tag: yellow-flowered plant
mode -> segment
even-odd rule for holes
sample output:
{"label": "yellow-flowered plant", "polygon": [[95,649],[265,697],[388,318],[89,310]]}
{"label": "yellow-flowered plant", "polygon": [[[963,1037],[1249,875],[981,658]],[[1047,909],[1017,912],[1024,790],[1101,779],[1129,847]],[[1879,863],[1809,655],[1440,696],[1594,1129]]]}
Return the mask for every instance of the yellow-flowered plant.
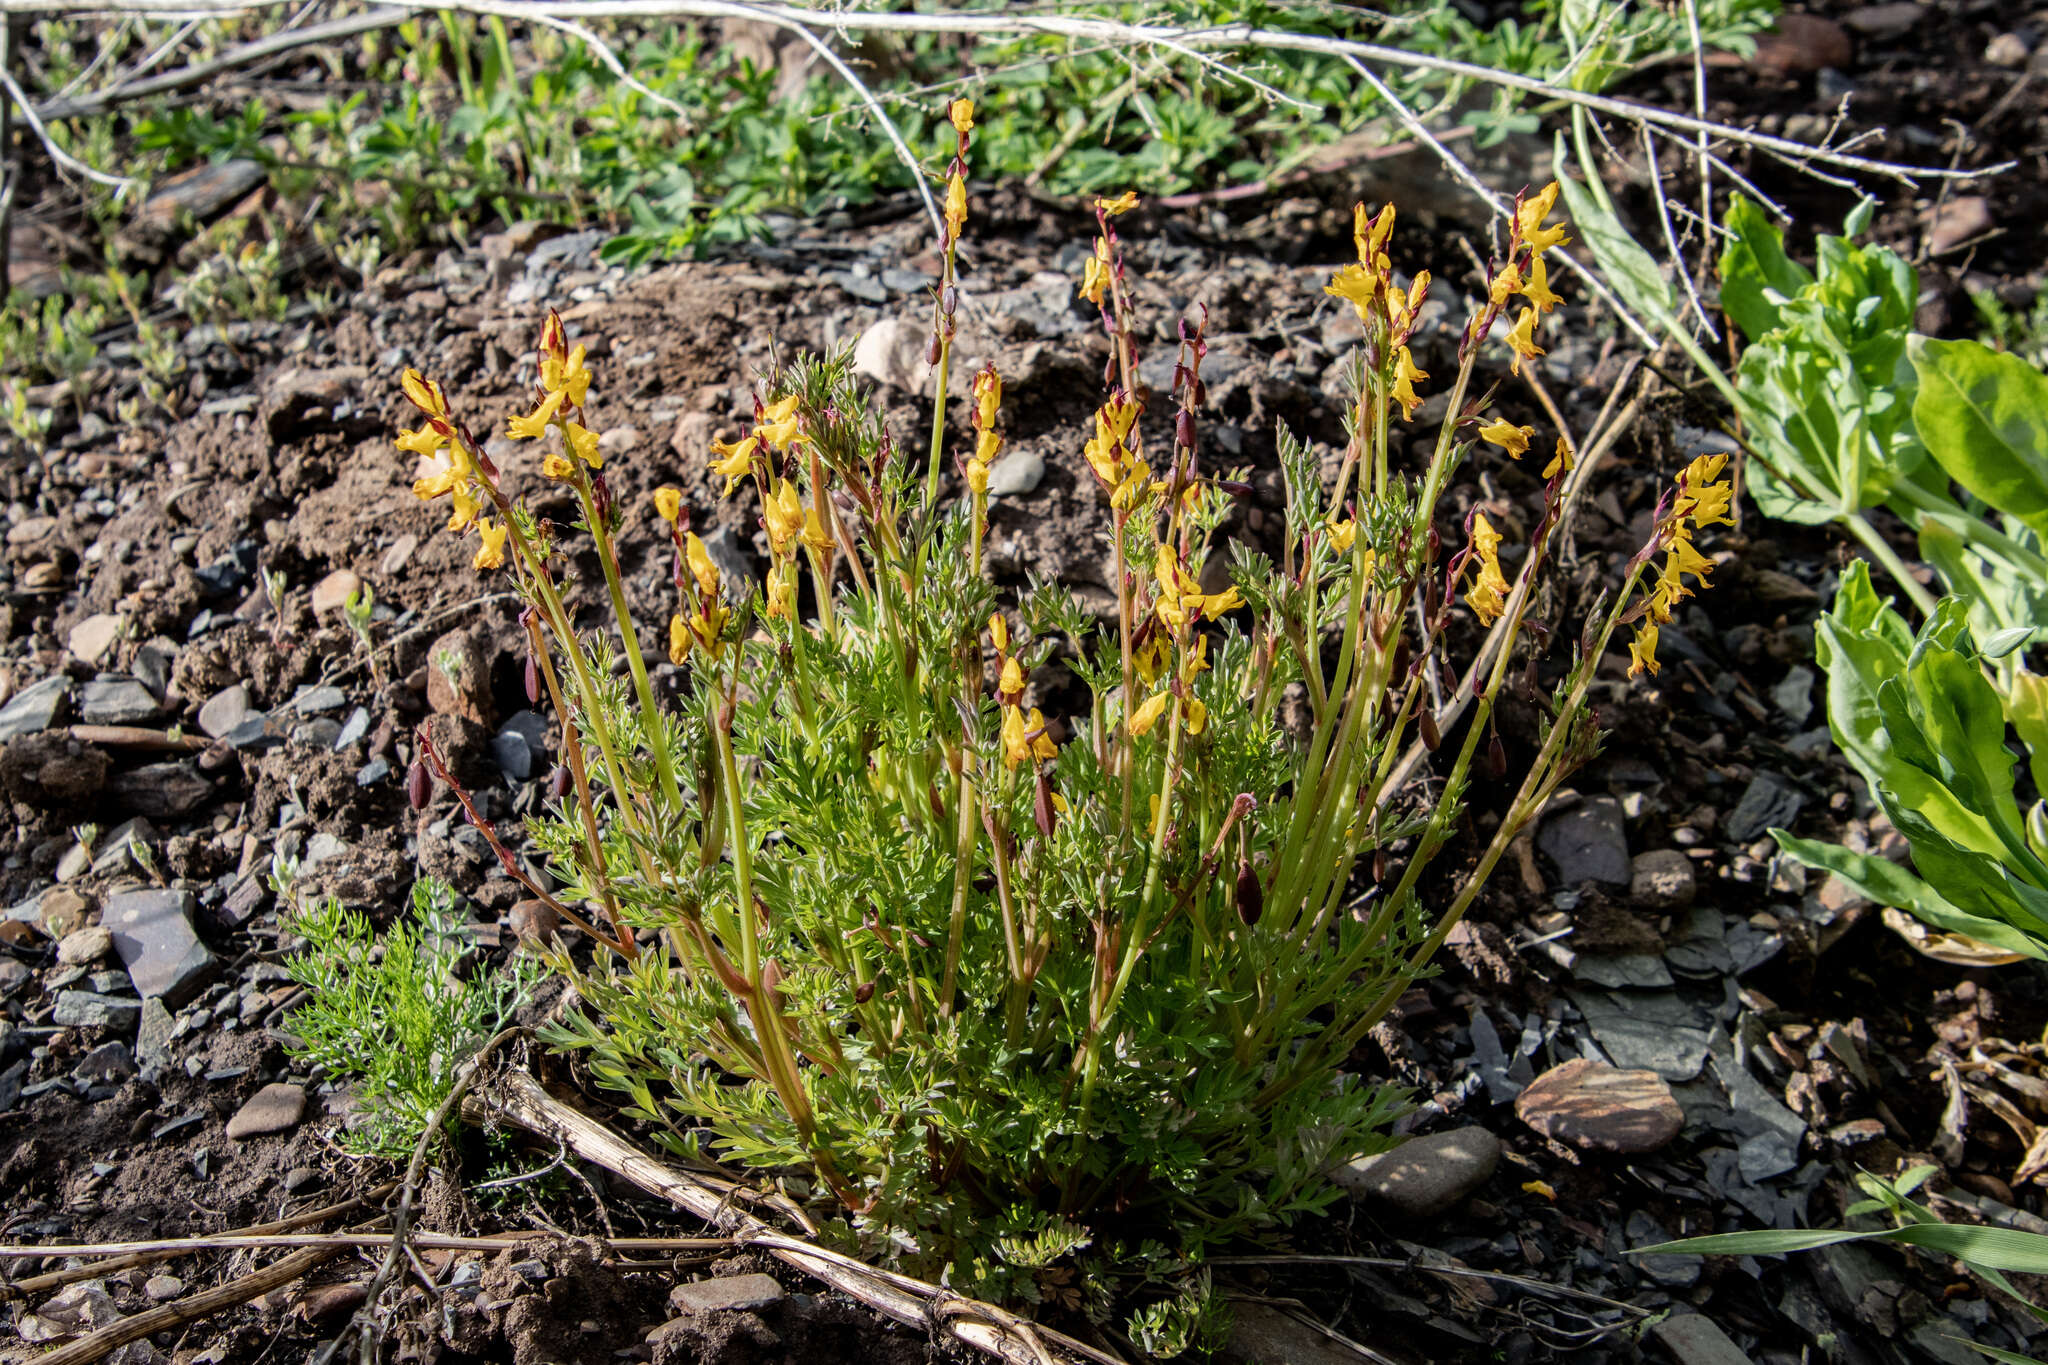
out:
{"label": "yellow-flowered plant", "polygon": [[[976,375],[955,498],[944,496],[952,280],[972,111],[957,101],[933,352],[939,401],[930,469],[903,460],[844,350],[764,374],[751,423],[704,452],[712,481],[766,532],[766,582],[747,581],[709,552],[681,488],[627,509],[605,490],[586,354],[552,314],[541,332],[533,397],[510,431],[542,443],[541,470],[574,493],[615,615],[615,636],[580,628],[567,611],[567,533],[515,503],[438,385],[408,372],[403,387],[426,421],[400,443],[429,466],[416,491],[443,498],[527,599],[532,688],[565,722],[560,799],[527,827],[555,882],[543,887],[456,791],[515,875],[592,941],[551,951],[581,1002],[550,1031],[670,1147],[779,1172],[850,1248],[1028,1304],[1077,1257],[1106,1268],[1189,1275],[1207,1246],[1268,1231],[1330,1202],[1330,1166],[1382,1146],[1404,1099],[1352,1053],[1422,971],[1505,851],[1597,741],[1583,699],[1612,633],[1629,612],[1645,620],[1635,653],[1652,668],[1655,622],[1709,572],[1695,535],[1726,518],[1728,490],[1711,460],[1687,469],[1622,598],[1555,667],[1557,688],[1473,865],[1424,879],[1463,820],[1474,757],[1506,760],[1491,715],[1512,659],[1534,676],[1551,636],[1523,629],[1575,461],[1560,437],[1526,543],[1510,554],[1513,508],[1443,509],[1453,472],[1481,450],[1523,457],[1536,433],[1470,393],[1483,352],[1513,367],[1539,355],[1554,189],[1523,200],[1477,315],[1454,333],[1457,366],[1429,459],[1403,469],[1388,430],[1420,409],[1427,274],[1396,278],[1393,207],[1357,215],[1357,258],[1329,284],[1363,320],[1348,437],[1333,484],[1301,441],[1277,433],[1286,496],[1277,563],[1223,534],[1245,478],[1202,459],[1204,316],[1181,319],[1170,391],[1139,388],[1134,297],[1114,220],[1139,208],[1132,194],[1096,202],[1097,247],[1078,285],[1108,324],[1105,394],[1070,458],[1098,491],[1113,582],[1096,610],[1052,582],[1007,599],[979,557],[1003,393],[993,368]],[[651,678],[620,581],[616,540],[636,516],[670,542],[676,598],[665,641],[673,679]],[[1500,646],[1468,672],[1470,710],[1438,709],[1459,591]],[[1404,783],[1418,761],[1438,770],[1422,801]]]}

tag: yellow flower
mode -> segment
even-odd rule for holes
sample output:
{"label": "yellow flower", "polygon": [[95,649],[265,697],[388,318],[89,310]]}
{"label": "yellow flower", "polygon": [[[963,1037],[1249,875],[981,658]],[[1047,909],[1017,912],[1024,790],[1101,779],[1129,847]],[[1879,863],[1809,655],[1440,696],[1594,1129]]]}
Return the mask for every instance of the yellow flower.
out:
{"label": "yellow flower", "polygon": [[565,359],[545,353],[540,362],[540,375],[542,386],[551,392],[560,391],[565,394],[567,406],[580,408],[584,405],[591,377],[583,363],[586,351],[586,345],[579,342]]}
{"label": "yellow flower", "polygon": [[1135,669],[1139,677],[1148,687],[1154,684],[1164,672],[1170,657],[1170,643],[1164,632],[1154,632],[1134,650],[1133,660]]}
{"label": "yellow flower", "polygon": [[1637,634],[1630,646],[1631,664],[1627,675],[1632,678],[1645,671],[1654,676],[1660,671],[1660,665],[1655,656],[1658,640],[1658,626],[1653,623],[1644,623],[1638,627]]}
{"label": "yellow flower", "polygon": [[1330,542],[1339,553],[1349,553],[1356,539],[1357,528],[1355,520],[1347,519],[1343,522],[1328,522],[1327,532]]}
{"label": "yellow flower", "polygon": [[454,484],[450,491],[451,501],[451,514],[447,526],[447,530],[459,532],[465,529],[477,518],[482,506],[481,502],[474,497],[467,482]]}
{"label": "yellow flower", "polygon": [[664,486],[654,490],[653,499],[658,515],[665,521],[673,523],[679,518],[682,502],[681,491],[671,486]]}
{"label": "yellow flower", "polygon": [[985,366],[974,378],[972,391],[977,403],[975,418],[978,429],[987,430],[993,427],[1000,407],[1002,392],[1002,381],[992,366]]}
{"label": "yellow flower", "polygon": [[1502,537],[1482,513],[1475,513],[1471,533],[1471,544],[1480,564],[1478,579],[1466,595],[1466,602],[1485,625],[1490,625],[1503,614],[1509,586],[1499,565],[1498,550]]}
{"label": "yellow flower", "polygon": [[1533,308],[1525,308],[1516,324],[1509,331],[1507,341],[1514,354],[1511,363],[1511,371],[1519,376],[1522,360],[1538,358],[1547,352],[1535,343],[1533,333],[1537,315]]}
{"label": "yellow flower", "polygon": [[797,411],[799,400],[798,395],[792,394],[769,405],[756,429],[757,436],[778,451],[785,451],[792,445],[807,440],[802,431],[802,420]]}
{"label": "yellow flower", "polygon": [[760,444],[759,437],[749,436],[736,443],[714,440],[711,444],[712,451],[723,458],[712,462],[711,472],[724,477],[727,481],[721,496],[730,496],[736,483],[751,471],[753,457]]}
{"label": "yellow flower", "polygon": [[716,601],[719,596],[721,581],[720,571],[701,538],[693,532],[686,535],[685,550],[686,563],[694,579],[700,596],[708,601]]}
{"label": "yellow flower", "polygon": [[1529,426],[1518,426],[1502,418],[1480,428],[1477,434],[1483,439],[1501,447],[1513,458],[1518,459],[1527,452],[1534,429]]}
{"label": "yellow flower", "polygon": [[1140,201],[1136,193],[1130,190],[1126,190],[1113,199],[1096,198],[1095,207],[1106,216],[1115,217],[1133,210],[1138,207]]}
{"label": "yellow flower", "polygon": [[479,571],[501,568],[505,561],[504,551],[510,525],[497,523],[485,516],[478,523],[479,536],[482,542],[473,559],[473,567]]}
{"label": "yellow flower", "polygon": [[402,430],[395,444],[401,449],[425,457],[433,456],[441,447],[450,443],[450,438],[442,432],[437,430],[431,422],[416,430]]}
{"label": "yellow flower", "polygon": [[572,454],[594,470],[602,467],[602,459],[599,453],[599,434],[572,421],[564,421],[564,431],[567,444]]}
{"label": "yellow flower", "polygon": [[781,561],[772,562],[767,574],[764,594],[766,601],[766,614],[772,617],[794,620],[795,616],[796,584],[793,564],[787,566]]}
{"label": "yellow flower", "polygon": [[1013,699],[1021,695],[1025,685],[1025,679],[1021,666],[1016,658],[1008,657],[1004,659],[998,686],[998,693],[1007,698]]}
{"label": "yellow flower", "polygon": [[985,495],[987,491],[989,478],[989,466],[987,460],[977,457],[966,461],[965,471],[967,483],[971,493],[978,497]]}
{"label": "yellow flower", "polygon": [[1351,302],[1361,320],[1368,318],[1368,308],[1377,295],[1381,282],[1378,274],[1360,265],[1347,265],[1339,270],[1325,287],[1325,293]]}
{"label": "yellow flower", "polygon": [[815,499],[805,516],[800,537],[803,544],[820,552],[831,550],[835,544],[832,537],[827,531]]}
{"label": "yellow flower", "polygon": [[948,229],[948,241],[957,241],[967,217],[967,200],[964,180],[958,174],[948,177],[943,213]]}
{"label": "yellow flower", "polygon": [[803,520],[803,510],[798,490],[790,480],[778,480],[773,492],[763,499],[763,511],[770,542],[771,552],[779,558],[790,553],[791,543],[800,532]]}
{"label": "yellow flower", "polygon": [[673,664],[680,666],[685,662],[690,651],[693,637],[684,616],[680,612],[673,614],[669,625],[668,657]]}
{"label": "yellow flower", "polygon": [[1680,493],[1674,508],[1674,516],[1682,520],[1689,517],[1696,529],[1712,525],[1734,525],[1729,513],[1733,494],[1732,484],[1717,482],[1727,462],[1726,454],[1697,456],[1680,475]]}
{"label": "yellow flower", "polygon": [[1105,238],[1097,237],[1094,252],[1084,264],[1084,274],[1079,293],[1098,307],[1103,306],[1105,292],[1111,278],[1108,244]]}
{"label": "yellow flower", "polygon": [[1674,577],[1682,573],[1690,573],[1704,586],[1716,566],[1716,562],[1698,551],[1687,536],[1676,536],[1667,555],[1667,571]]}
{"label": "yellow flower", "polygon": [[1391,396],[1393,401],[1401,405],[1403,410],[1403,420],[1413,420],[1415,409],[1422,401],[1413,388],[1414,382],[1427,380],[1429,376],[1416,365],[1408,346],[1398,346],[1395,356],[1395,380]]}
{"label": "yellow flower", "polygon": [[1517,209],[1515,234],[1538,255],[1552,247],[1563,244],[1569,240],[1562,225],[1546,228],[1542,226],[1543,220],[1553,209],[1559,194],[1559,184],[1554,180],[1537,194],[1522,201]]}
{"label": "yellow flower", "polygon": [[556,390],[549,393],[531,414],[510,419],[508,426],[508,436],[519,439],[539,439],[545,435],[549,426],[562,406],[566,395],[566,390]]}
{"label": "yellow flower", "polygon": [[974,102],[970,99],[962,98],[951,101],[948,110],[948,118],[956,132],[960,134],[970,133],[974,125]]}
{"label": "yellow flower", "polygon": [[1187,698],[1184,710],[1184,727],[1189,736],[1198,736],[1205,730],[1208,714],[1205,704],[1192,695]]}
{"label": "yellow flower", "polygon": [[431,472],[416,479],[412,486],[415,496],[423,501],[431,500],[466,485],[472,474],[466,453],[458,446],[451,446],[446,456],[435,455],[428,458],[428,466]]}
{"label": "yellow flower", "polygon": [[1562,301],[1561,297],[1550,291],[1547,279],[1547,264],[1539,254],[1534,258],[1531,273],[1520,289],[1523,296],[1542,314],[1548,314]]}
{"label": "yellow flower", "polygon": [[1171,693],[1166,690],[1160,690],[1147,699],[1129,719],[1129,732],[1134,737],[1142,737],[1155,725],[1170,699]]}
{"label": "yellow flower", "polygon": [[979,432],[973,460],[986,466],[1000,450],[1001,438],[992,430],[984,429]]}
{"label": "yellow flower", "polygon": [[1017,705],[1005,706],[1002,734],[1005,761],[1012,767],[1028,761],[1051,759],[1057,755],[1057,747],[1045,733],[1045,721],[1039,709],[1033,708],[1027,716]]}
{"label": "yellow flower", "polygon": [[1493,277],[1489,287],[1489,297],[1494,306],[1504,305],[1508,299],[1523,288],[1524,282],[1518,265],[1511,260]]}
{"label": "yellow flower", "polygon": [[1191,683],[1202,673],[1208,670],[1208,641],[1206,636],[1196,636],[1185,654],[1179,673],[1182,683]]}
{"label": "yellow flower", "polygon": [[1376,217],[1369,217],[1361,202],[1354,208],[1354,242],[1360,263],[1370,266],[1377,265],[1390,238],[1396,212],[1393,203],[1387,203]]}
{"label": "yellow flower", "polygon": [[401,386],[404,394],[418,409],[429,417],[444,420],[450,420],[450,413],[444,392],[437,381],[426,379],[417,369],[409,368],[402,373]]}
{"label": "yellow flower", "polygon": [[1144,461],[1140,460],[1130,464],[1128,476],[1116,486],[1111,495],[1111,504],[1114,509],[1129,511],[1136,507],[1148,493],[1149,467]]}
{"label": "yellow flower", "polygon": [[1575,465],[1574,454],[1565,438],[1561,435],[1557,438],[1555,452],[1552,459],[1543,470],[1543,477],[1547,480],[1555,477],[1562,472],[1569,472]]}
{"label": "yellow flower", "polygon": [[1009,645],[1009,633],[1006,619],[998,612],[992,614],[989,620],[988,627],[991,639],[999,652],[1007,652]]}
{"label": "yellow flower", "polygon": [[576,467],[571,460],[559,454],[550,452],[543,459],[543,473],[546,478],[557,481],[570,481],[575,477]]}

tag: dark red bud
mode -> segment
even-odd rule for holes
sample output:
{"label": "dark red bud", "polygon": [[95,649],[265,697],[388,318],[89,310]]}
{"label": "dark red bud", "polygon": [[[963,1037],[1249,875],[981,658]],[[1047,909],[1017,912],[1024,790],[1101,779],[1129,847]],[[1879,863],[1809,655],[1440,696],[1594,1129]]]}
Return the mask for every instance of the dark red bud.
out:
{"label": "dark red bud", "polygon": [[1490,738],[1488,753],[1488,767],[1491,776],[1497,779],[1506,775],[1507,761],[1504,746],[1497,733]]}
{"label": "dark red bud", "polygon": [[1192,449],[1195,443],[1195,426],[1192,414],[1183,408],[1176,416],[1175,438],[1177,445],[1185,449]]}
{"label": "dark red bud", "polygon": [[525,669],[524,673],[525,691],[530,704],[538,705],[540,699],[541,687],[540,673],[535,655],[529,652],[525,659]]}
{"label": "dark red bud", "polygon": [[1426,541],[1426,562],[1433,563],[1438,559],[1441,551],[1441,536],[1433,524],[1429,529]]}
{"label": "dark red bud", "polygon": [[572,778],[571,770],[565,765],[557,765],[550,773],[548,792],[551,799],[559,802],[568,795]]}
{"label": "dark red bud", "polygon": [[1113,349],[1111,354],[1105,363],[1103,374],[1103,382],[1106,388],[1113,385],[1117,372],[1117,360]]}
{"label": "dark red bud", "polygon": [[1441,744],[1441,735],[1432,709],[1426,703],[1418,712],[1418,724],[1421,737],[1426,748],[1431,752],[1437,751]]}
{"label": "dark red bud", "polygon": [[957,290],[955,286],[948,285],[943,290],[941,296],[941,310],[950,317],[956,312],[958,300]]}
{"label": "dark red bud", "polygon": [[424,810],[432,791],[432,778],[424,761],[416,759],[408,769],[406,789],[409,803],[414,810]]}
{"label": "dark red bud", "polygon": [[1034,820],[1041,835],[1049,839],[1053,836],[1056,826],[1056,814],[1052,799],[1052,790],[1048,779],[1042,769],[1037,773],[1034,800]]}
{"label": "dark red bud", "polygon": [[1382,847],[1375,850],[1373,865],[1373,875],[1375,882],[1383,883],[1387,877],[1388,867],[1388,862],[1385,849]]}
{"label": "dark red bud", "polygon": [[876,991],[876,983],[872,980],[859,983],[854,993],[855,1004],[864,1005],[872,999]]}
{"label": "dark red bud", "polygon": [[1193,384],[1191,394],[1191,406],[1201,408],[1206,406],[1206,384],[1198,375]]}
{"label": "dark red bud", "polygon": [[1263,892],[1261,882],[1248,858],[1240,857],[1237,868],[1235,894],[1237,912],[1242,922],[1249,927],[1257,924],[1263,912]]}

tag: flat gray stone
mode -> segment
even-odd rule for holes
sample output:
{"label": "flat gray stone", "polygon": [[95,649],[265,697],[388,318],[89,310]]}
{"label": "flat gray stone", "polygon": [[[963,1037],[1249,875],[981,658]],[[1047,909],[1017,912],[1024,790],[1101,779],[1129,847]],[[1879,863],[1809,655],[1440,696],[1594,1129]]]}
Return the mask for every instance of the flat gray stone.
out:
{"label": "flat gray stone", "polygon": [[160,998],[152,997],[142,1001],[135,1052],[136,1060],[146,1073],[167,1068],[172,1062],[171,1043],[176,1021]]}
{"label": "flat gray stone", "polygon": [[273,1083],[265,1086],[249,1099],[229,1121],[225,1130],[227,1138],[237,1140],[288,1131],[303,1120],[307,1097],[303,1087],[286,1083]]}
{"label": "flat gray stone", "polygon": [[1789,827],[1803,807],[1806,797],[1788,781],[1774,772],[1758,771],[1748,784],[1734,809],[1728,813],[1723,822],[1723,833],[1733,842],[1746,845],[1772,827]]}
{"label": "flat gray stone", "polygon": [[140,1015],[141,1001],[126,997],[113,997],[87,991],[65,990],[58,993],[52,1017],[53,1022],[60,1027],[112,1027],[124,1030],[134,1025]]}
{"label": "flat gray stone", "polygon": [[1411,1139],[1392,1151],[1355,1160],[1333,1171],[1333,1181],[1356,1195],[1411,1217],[1429,1217],[1454,1207],[1493,1175],[1502,1153],[1499,1139],[1482,1127],[1468,1126]]}
{"label": "flat gray stone", "polygon": [[97,961],[112,951],[112,936],[104,926],[91,925],[73,930],[58,941],[57,960],[61,966],[85,966]]}
{"label": "flat gray stone", "polygon": [[44,731],[56,724],[68,697],[71,684],[67,676],[58,674],[42,680],[19,692],[0,708],[0,740]]}
{"label": "flat gray stone", "polygon": [[1628,886],[1633,875],[1620,802],[1609,796],[1595,796],[1543,821],[1536,838],[1537,847],[1555,864],[1560,883],[1568,888],[1590,880]]}
{"label": "flat gray stone", "polygon": [[194,897],[187,891],[152,889],[114,895],[102,906],[102,922],[112,933],[115,945],[140,996],[160,996],[168,1007],[177,1007],[192,996],[216,967],[216,959],[199,939],[193,926]]}
{"label": "flat gray stone", "polygon": [[316,715],[338,710],[347,704],[347,696],[340,688],[329,685],[302,688],[294,697],[291,703],[292,708],[302,715]]}
{"label": "flat gray stone", "polygon": [[1753,1365],[1751,1358],[1734,1343],[1721,1328],[1699,1313],[1688,1313],[1665,1318],[1651,1327],[1650,1332],[1681,1365]]}
{"label": "flat gray stone", "polygon": [[1661,956],[1647,954],[1581,956],[1572,968],[1575,978],[1590,984],[1610,988],[1652,989],[1672,986],[1673,979]]}
{"label": "flat gray stone", "polygon": [[322,831],[314,834],[308,839],[301,861],[302,869],[309,871],[332,859],[346,854],[349,846],[346,842],[333,834]]}
{"label": "flat gray stone", "polygon": [[1709,1052],[1712,1037],[1697,1013],[1673,992],[1631,992],[1571,991],[1570,998],[1583,1015],[1594,1038],[1618,1067],[1651,1071],[1668,1081],[1687,1081],[1699,1076]]}
{"label": "flat gray stone", "polygon": [[671,1291],[668,1304],[673,1311],[684,1314],[757,1309],[781,1301],[786,1295],[779,1282],[769,1275],[754,1273],[704,1279],[677,1285]]}
{"label": "flat gray stone", "polygon": [[226,738],[257,713],[253,709],[246,686],[239,682],[219,691],[201,707],[198,716],[199,728],[212,739]]}
{"label": "flat gray stone", "polygon": [[67,638],[68,650],[73,656],[90,665],[97,665],[106,657],[118,639],[125,623],[121,617],[106,613],[99,613],[86,618],[73,627]]}
{"label": "flat gray stone", "polygon": [[1019,496],[1033,491],[1042,481],[1045,470],[1044,460],[1037,452],[1029,450],[1015,450],[999,457],[990,470],[987,492],[992,497]]}
{"label": "flat gray stone", "polygon": [[156,699],[140,681],[130,678],[89,681],[78,690],[79,715],[83,723],[101,725],[132,725],[156,718],[160,709]]}

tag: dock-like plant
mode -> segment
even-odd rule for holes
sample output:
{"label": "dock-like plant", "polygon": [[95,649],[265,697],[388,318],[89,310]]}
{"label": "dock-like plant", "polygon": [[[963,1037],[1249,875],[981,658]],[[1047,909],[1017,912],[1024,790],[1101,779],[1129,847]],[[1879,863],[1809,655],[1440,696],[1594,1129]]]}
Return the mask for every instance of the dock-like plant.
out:
{"label": "dock-like plant", "polygon": [[[403,387],[424,421],[399,444],[432,464],[417,493],[451,502],[450,528],[478,533],[477,566],[508,570],[528,602],[529,690],[565,719],[560,803],[528,826],[561,889],[543,888],[455,788],[509,870],[596,944],[593,959],[554,950],[582,1003],[553,1029],[664,1143],[780,1172],[840,1206],[864,1250],[1020,1300],[1071,1292],[1077,1252],[1155,1268],[1326,1205],[1332,1164],[1384,1146],[1404,1096],[1359,1074],[1351,1052],[1421,973],[1516,837],[1599,740],[1584,698],[1614,631],[1635,621],[1634,671],[1655,669],[1656,626],[1709,572],[1693,536],[1726,516],[1718,459],[1685,470],[1615,600],[1590,621],[1540,711],[1541,737],[1511,778],[1493,714],[1504,686],[1533,678],[1548,637],[1525,625],[1532,583],[1548,562],[1572,451],[1558,439],[1517,579],[1503,562],[1504,536],[1479,509],[1439,526],[1454,471],[1482,447],[1522,456],[1535,432],[1496,415],[1476,375],[1499,321],[1513,366],[1540,355],[1555,186],[1523,199],[1476,314],[1462,326],[1445,414],[1423,467],[1403,470],[1389,429],[1413,416],[1427,378],[1408,347],[1431,282],[1394,275],[1392,206],[1356,215],[1356,257],[1328,285],[1362,320],[1347,441],[1333,485],[1303,442],[1280,431],[1285,533],[1278,563],[1218,535],[1241,482],[1198,459],[1206,342],[1200,317],[1183,319],[1170,391],[1140,388],[1134,296],[1115,223],[1136,198],[1102,200],[1081,294],[1100,307],[1111,345],[1093,429],[1076,435],[1076,467],[1101,490],[1114,590],[1093,613],[1055,582],[1002,602],[980,566],[986,468],[1000,440],[1002,384],[989,369],[972,382],[974,448],[955,457],[962,498],[944,501],[945,408],[935,411],[931,467],[905,459],[843,353],[786,362],[762,377],[751,424],[709,452],[727,492],[757,499],[770,559],[765,586],[736,581],[694,532],[678,489],[652,498],[674,550],[677,608],[657,644],[679,668],[679,697],[663,699],[627,604],[616,545],[629,515],[604,482],[586,353],[552,314],[541,332],[532,402],[508,431],[545,443],[542,471],[575,499],[614,613],[605,630],[571,616],[568,531],[509,498],[490,459],[434,381],[408,371]],[[1427,692],[1461,597],[1505,644],[1480,673],[1464,728],[1442,735]],[[1463,823],[1476,766],[1500,792],[1500,818],[1469,865],[1432,871]],[[973,119],[962,101],[950,111],[946,256],[968,217],[964,167]],[[1401,789],[1411,741],[1441,752],[1429,797]],[[944,394],[954,296],[934,296],[936,391]],[[422,734],[415,799],[450,777]]]}

